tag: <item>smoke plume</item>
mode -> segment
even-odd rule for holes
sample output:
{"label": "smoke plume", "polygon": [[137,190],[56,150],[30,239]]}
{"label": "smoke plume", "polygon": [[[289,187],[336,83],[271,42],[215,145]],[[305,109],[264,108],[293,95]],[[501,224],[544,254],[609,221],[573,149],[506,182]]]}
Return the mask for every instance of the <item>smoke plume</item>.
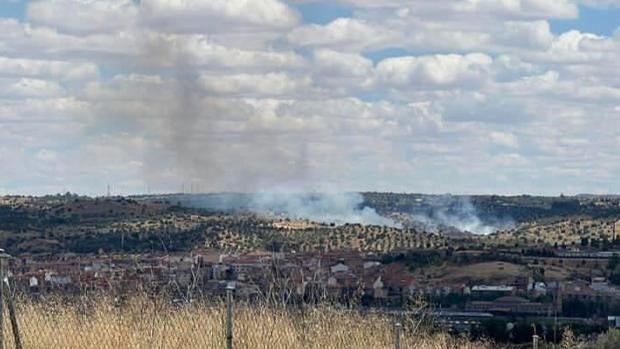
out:
{"label": "smoke plume", "polygon": [[356,224],[401,227],[394,220],[381,216],[372,208],[362,205],[363,201],[362,195],[358,193],[322,193],[318,194],[300,193],[258,193],[256,194],[208,194],[184,195],[178,200],[182,205],[219,211],[232,212],[248,211],[265,215],[283,215],[292,219],[307,219],[311,221],[327,223],[334,223],[339,225],[347,223]]}
{"label": "smoke plume", "polygon": [[469,197],[462,196],[441,195],[443,196],[431,196],[425,197],[423,205],[413,209],[411,214],[414,220],[422,224],[425,230],[433,232],[437,232],[448,227],[457,229],[462,232],[487,235],[499,230],[508,228],[513,226],[514,222],[510,219],[506,218],[488,217],[481,219],[477,210]]}
{"label": "smoke plume", "polygon": [[[165,34],[152,32],[145,28],[140,37],[136,61],[127,63],[126,69],[134,73],[124,79],[132,81],[137,79],[135,95],[122,97],[128,100],[123,109],[123,117],[140,125],[148,136],[143,147],[143,173],[148,186],[159,192],[176,192],[180,191],[207,192],[223,191],[254,192],[282,183],[291,184],[302,183],[309,173],[308,164],[308,143],[303,129],[292,131],[285,127],[287,120],[275,119],[269,112],[269,101],[258,102],[257,95],[224,93],[213,90],[213,86],[225,85],[226,68],[200,56],[200,49],[207,50],[211,43],[208,37],[196,34],[186,35]],[[107,122],[107,113],[101,120]]]}

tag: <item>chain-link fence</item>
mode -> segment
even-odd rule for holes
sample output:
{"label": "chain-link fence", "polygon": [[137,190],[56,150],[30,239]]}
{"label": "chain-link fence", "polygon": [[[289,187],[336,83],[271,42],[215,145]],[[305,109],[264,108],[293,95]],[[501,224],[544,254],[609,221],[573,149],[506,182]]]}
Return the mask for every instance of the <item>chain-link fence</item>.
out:
{"label": "chain-link fence", "polygon": [[[445,335],[428,335],[421,332],[413,332],[399,326],[397,333],[390,317],[378,314],[361,314],[356,311],[324,306],[314,306],[303,309],[291,309],[274,305],[238,302],[231,307],[231,318],[227,317],[228,309],[225,301],[200,301],[179,305],[175,305],[162,299],[143,296],[135,296],[121,302],[109,296],[91,296],[74,299],[56,297],[33,300],[18,296],[14,300],[16,319],[23,348],[207,348],[228,348],[228,343],[235,348],[396,348],[484,348],[484,343],[472,343]],[[3,328],[5,348],[14,348],[16,343],[11,322],[5,319]],[[229,337],[227,331],[228,327],[232,329]],[[229,326],[228,318],[233,325]]]}

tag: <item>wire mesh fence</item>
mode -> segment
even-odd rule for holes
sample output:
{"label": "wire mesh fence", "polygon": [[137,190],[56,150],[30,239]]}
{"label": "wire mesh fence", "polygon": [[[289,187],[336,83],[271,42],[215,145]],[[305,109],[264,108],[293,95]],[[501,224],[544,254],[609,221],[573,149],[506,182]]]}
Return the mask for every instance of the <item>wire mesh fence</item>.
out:
{"label": "wire mesh fence", "polygon": [[[68,300],[58,297],[33,300],[17,297],[15,303],[17,322],[24,348],[222,348],[226,348],[227,339],[226,332],[227,310],[226,303],[221,301],[204,301],[175,305],[161,299],[137,295],[120,302],[111,296],[91,296]],[[232,309],[233,329],[231,341],[233,348],[395,348],[394,323],[389,317],[321,306],[311,307],[300,311],[274,305],[237,302]],[[400,348],[440,349],[449,348],[484,348],[485,344],[456,339],[446,335],[437,334],[433,335],[403,330],[399,337]],[[10,321],[5,321],[3,330],[5,348],[15,348]]]}
{"label": "wire mesh fence", "polygon": [[315,348],[319,349],[382,348],[452,349],[495,348],[492,344],[425,330],[421,318],[407,318],[402,311],[397,314],[377,313],[363,313],[352,307],[340,306],[331,303],[289,304],[286,297],[277,297],[277,292],[265,295],[260,299],[234,299],[234,284],[229,284],[224,297],[214,295],[195,298],[190,295],[179,298],[170,296],[181,289],[170,288],[170,293],[124,292],[60,292],[44,295],[21,292],[11,286],[5,255],[0,250],[0,295],[4,296],[0,302],[0,348],[62,348],[73,349],[108,348],[112,349],[135,348],[264,348],[276,349]]}
{"label": "wire mesh fence", "polygon": [[[101,288],[85,283],[64,283],[64,277],[46,273],[38,279],[30,274],[14,274],[7,270],[8,256],[0,251],[0,348],[236,348],[417,348],[421,349],[468,348],[535,348],[537,340],[520,344],[495,344],[483,341],[471,341],[465,337],[455,337],[440,331],[456,330],[450,324],[469,321],[472,338],[481,338],[480,321],[463,320],[459,312],[435,312],[422,297],[404,297],[402,293],[396,294],[401,303],[380,303],[374,308],[377,312],[362,311],[364,291],[359,284],[345,293],[332,292],[315,276],[299,291],[291,280],[273,264],[263,288],[248,279],[237,289],[225,290],[225,285],[239,285],[228,277],[215,279],[216,283],[200,283],[200,274],[195,269],[184,283],[175,278],[157,280],[150,283],[136,283],[129,287],[119,278],[109,278]],[[559,348],[544,336],[538,339],[540,349]],[[616,345],[619,331],[610,331],[608,336],[601,336],[601,342],[608,339]],[[513,332],[504,331],[493,324],[494,333],[512,336]],[[522,332],[517,342],[527,342],[529,334]],[[11,267],[14,272],[17,268],[14,262]],[[238,290],[238,298],[231,295]],[[180,276],[171,272],[169,276]]]}

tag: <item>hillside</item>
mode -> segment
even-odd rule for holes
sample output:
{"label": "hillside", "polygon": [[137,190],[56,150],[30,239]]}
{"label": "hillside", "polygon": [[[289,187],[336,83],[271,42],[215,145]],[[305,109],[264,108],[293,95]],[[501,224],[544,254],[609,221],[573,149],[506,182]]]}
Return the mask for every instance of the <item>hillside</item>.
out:
{"label": "hillside", "polygon": [[[157,196],[94,198],[66,195],[39,197],[3,197],[0,201],[0,244],[13,254],[46,254],[67,252],[84,253],[112,252],[185,251],[205,247],[235,252],[246,252],[256,250],[309,252],[314,251],[349,250],[373,252],[385,252],[411,249],[466,248],[488,245],[511,246],[552,246],[569,247],[574,246],[603,247],[613,242],[616,223],[620,217],[616,199],[592,197],[551,198],[478,196],[467,199],[450,200],[446,203],[442,197],[411,194],[365,193],[363,205],[371,205],[387,218],[401,223],[402,227],[355,224],[339,224],[315,222],[305,219],[289,219],[280,214],[259,214],[240,208],[231,212],[178,206],[178,196]],[[500,230],[488,236],[476,236],[449,225],[458,219],[463,220],[480,229],[487,229],[486,224],[512,221],[509,227],[498,226]],[[418,220],[423,211],[428,216],[436,216],[445,219],[445,224]],[[400,212],[414,207],[415,214]],[[235,199],[243,199],[248,197],[236,193]],[[229,194],[219,194],[218,201]],[[490,217],[487,222],[477,217]]]}
{"label": "hillside", "polygon": [[542,223],[534,222],[524,224],[516,228],[498,232],[492,237],[498,240],[508,242],[519,242],[523,245],[539,245],[544,244],[568,247],[575,246],[590,246],[603,248],[608,244],[617,239],[620,232],[620,220],[616,217],[609,219],[595,219],[577,216],[577,217]]}
{"label": "hillside", "polygon": [[4,198],[0,207],[0,243],[12,254],[42,254],[68,252],[82,253],[113,252],[184,251],[204,247],[240,252],[256,250],[319,251],[342,250],[376,251],[380,252],[408,248],[432,248],[444,246],[447,240],[440,235],[411,229],[353,224],[338,225],[296,220],[263,217],[250,213],[224,213],[198,209],[185,208],[173,205],[169,201],[152,199],[139,201],[129,198],[93,198],[69,196],[39,198]]}
{"label": "hillside", "polygon": [[395,213],[422,214],[429,216],[438,211],[445,215],[459,215],[464,209],[471,210],[483,223],[491,224],[504,220],[509,220],[518,224],[523,223],[579,216],[598,218],[620,217],[620,197],[614,196],[590,196],[586,195],[576,196],[547,197],[526,195],[514,196],[480,195],[465,196],[385,193],[376,193],[363,193],[364,199],[364,205],[374,208],[382,214]]}

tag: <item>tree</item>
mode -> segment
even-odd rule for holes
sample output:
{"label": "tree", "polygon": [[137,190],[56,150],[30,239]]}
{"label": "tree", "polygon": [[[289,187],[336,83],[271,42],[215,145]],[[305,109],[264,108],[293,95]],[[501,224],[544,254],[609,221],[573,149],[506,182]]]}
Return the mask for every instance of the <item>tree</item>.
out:
{"label": "tree", "polygon": [[609,272],[608,281],[613,284],[616,285],[620,285],[620,257],[616,254],[615,253],[609,261],[608,266],[607,268]]}

